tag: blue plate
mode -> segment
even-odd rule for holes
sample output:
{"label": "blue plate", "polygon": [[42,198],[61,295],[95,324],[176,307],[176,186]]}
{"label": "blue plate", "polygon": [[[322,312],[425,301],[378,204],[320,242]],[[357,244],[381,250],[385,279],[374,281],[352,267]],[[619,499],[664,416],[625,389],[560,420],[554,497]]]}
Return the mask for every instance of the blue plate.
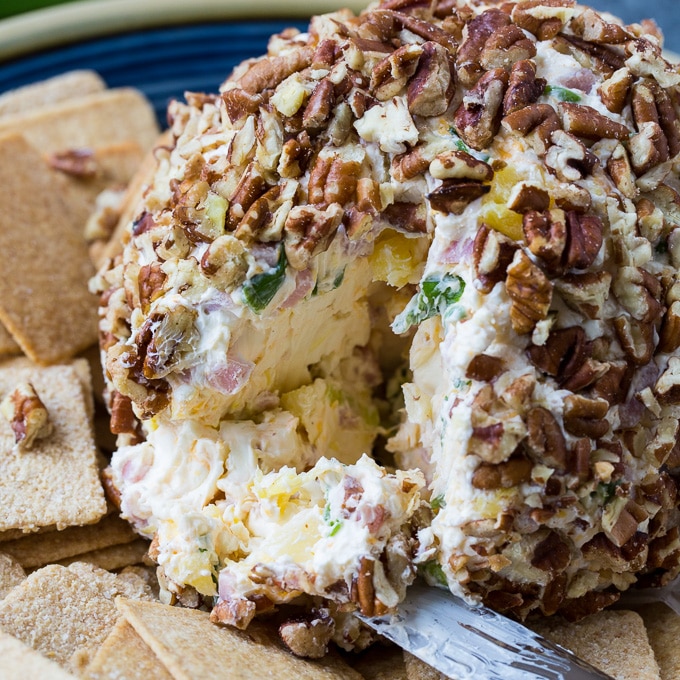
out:
{"label": "blue plate", "polygon": [[164,123],[167,104],[172,98],[181,98],[186,90],[214,92],[235,66],[245,59],[265,53],[269,36],[291,26],[306,30],[308,21],[282,19],[267,21],[216,22],[138,31],[80,42],[8,61],[0,67],[0,92],[8,90],[74,69],[85,68],[96,70],[110,87],[131,86],[140,89],[151,101],[160,121]]}

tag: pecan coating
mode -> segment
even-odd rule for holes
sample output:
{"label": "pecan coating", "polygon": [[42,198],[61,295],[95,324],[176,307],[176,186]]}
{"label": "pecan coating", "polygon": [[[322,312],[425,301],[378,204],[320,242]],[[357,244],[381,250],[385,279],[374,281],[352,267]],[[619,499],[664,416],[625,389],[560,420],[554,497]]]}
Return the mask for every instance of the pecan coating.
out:
{"label": "pecan coating", "polygon": [[553,286],[542,271],[519,249],[507,270],[506,289],[512,301],[510,316],[513,328],[518,334],[525,334],[531,332],[537,322],[547,317],[552,299]]}

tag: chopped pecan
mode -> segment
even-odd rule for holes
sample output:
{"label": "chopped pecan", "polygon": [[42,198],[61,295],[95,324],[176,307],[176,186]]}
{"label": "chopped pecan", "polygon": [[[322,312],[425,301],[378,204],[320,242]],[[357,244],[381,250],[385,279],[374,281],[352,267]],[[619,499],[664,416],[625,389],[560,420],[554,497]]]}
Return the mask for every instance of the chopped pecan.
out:
{"label": "chopped pecan", "polygon": [[503,115],[507,116],[528,106],[535,103],[543,93],[547,83],[545,79],[536,77],[536,66],[532,60],[520,60],[513,64],[510,74],[508,88],[504,97],[503,108]]}
{"label": "chopped pecan", "polygon": [[362,557],[360,564],[360,568],[357,580],[357,595],[356,600],[362,614],[366,616],[373,616],[375,613],[375,590],[373,580],[375,565],[374,560],[368,557]]}
{"label": "chopped pecan", "polygon": [[455,71],[451,63],[451,58],[447,49],[436,43],[429,41],[422,46],[423,51],[416,71],[408,86],[407,97],[408,107],[410,114],[426,117],[441,115],[447,111],[454,92],[455,82]]}
{"label": "chopped pecan", "polygon": [[569,210],[566,214],[567,222],[567,242],[563,260],[567,269],[584,269],[592,265],[598,255],[603,243],[603,223],[597,215],[584,215]]}
{"label": "chopped pecan", "polygon": [[[680,226],[680,194],[678,191],[667,184],[663,183],[653,190],[644,194],[656,206],[662,211],[665,222],[671,225]],[[669,243],[669,249],[672,244]],[[671,254],[673,259],[673,252]]]}
{"label": "chopped pecan", "polygon": [[661,295],[661,286],[658,280],[652,274],[641,268],[625,266],[618,269],[613,283],[613,291],[620,303],[634,319],[644,324],[655,322],[660,318],[663,308],[659,300]]}
{"label": "chopped pecan", "polygon": [[380,101],[386,101],[399,94],[405,87],[416,71],[423,50],[421,46],[407,43],[394,51],[376,64],[373,68],[371,74],[370,92]]}
{"label": "chopped pecan", "polygon": [[607,109],[613,113],[621,114],[627,101],[629,92],[634,80],[634,75],[625,67],[616,71],[598,87],[598,92]]}
{"label": "chopped pecan", "polygon": [[311,68],[314,70],[330,70],[335,63],[338,56],[337,44],[333,39],[328,38],[320,40],[316,48],[311,63]]}
{"label": "chopped pecan", "polygon": [[494,175],[494,172],[490,165],[483,161],[476,158],[467,152],[458,150],[451,150],[439,154],[433,159],[429,166],[430,173],[434,178],[443,180],[448,179],[467,179],[485,182],[490,182]]}
{"label": "chopped pecan", "polygon": [[417,203],[399,202],[395,202],[385,208],[380,215],[392,226],[408,233],[417,233],[422,234],[427,233],[427,208],[424,202]]}
{"label": "chopped pecan", "polygon": [[480,64],[486,71],[498,68],[509,69],[517,62],[529,59],[537,54],[534,42],[526,37],[523,31],[517,26],[512,23],[494,32],[486,41],[480,55]]}
{"label": "chopped pecan", "polygon": [[627,198],[632,200],[637,197],[639,190],[635,182],[636,179],[632,169],[628,155],[625,148],[622,144],[618,144],[607,161],[607,171],[617,189]]}
{"label": "chopped pecan", "polygon": [[342,220],[343,212],[341,206],[337,204],[332,204],[323,210],[310,205],[293,207],[287,216],[284,228],[285,234],[284,244],[286,256],[289,263],[293,268],[300,271],[306,269],[311,259],[317,254],[326,250]]}
{"label": "chopped pecan", "polygon": [[458,44],[454,37],[443,30],[431,22],[391,10],[377,10],[373,14],[380,14],[392,19],[396,24],[413,33],[421,38],[425,41],[431,41],[439,44],[453,54],[455,54],[458,48]]}
{"label": "chopped pecan", "polygon": [[417,176],[424,173],[428,169],[430,164],[433,159],[432,154],[425,145],[418,145],[402,154],[396,155],[393,159],[391,165],[391,173],[398,182],[404,182]]}
{"label": "chopped pecan", "polygon": [[631,371],[627,362],[623,361],[614,361],[609,363],[608,369],[593,385],[591,391],[593,396],[605,399],[611,406],[625,401],[630,383],[630,375]]}
{"label": "chopped pecan", "polygon": [[560,272],[562,259],[567,243],[567,225],[565,212],[558,210],[547,211],[542,213],[532,210],[525,212],[523,219],[523,231],[525,239],[531,253],[545,262],[548,269],[556,273]]}
{"label": "chopped pecan", "polygon": [[576,373],[589,354],[589,347],[583,329],[577,326],[573,326],[568,328],[551,331],[544,345],[530,345],[527,350],[528,356],[533,365],[545,373],[561,380],[567,379]]}
{"label": "chopped pecan", "polygon": [[133,435],[137,433],[139,424],[132,407],[132,400],[114,389],[111,396],[110,411],[111,415],[110,422],[110,429],[113,434],[128,434]]}
{"label": "chopped pecan", "polygon": [[551,137],[554,132],[561,129],[561,122],[554,108],[548,104],[539,104],[535,103],[513,112],[505,116],[502,121],[502,125],[507,129],[517,132],[524,137],[535,131],[543,147],[541,151],[545,152],[551,143]]}
{"label": "chopped pecan", "polygon": [[531,559],[531,565],[544,571],[548,571],[554,574],[564,570],[568,566],[571,561],[571,550],[569,544],[556,531],[549,531],[548,535],[544,538],[535,546],[533,555]]}
{"label": "chopped pecan", "polygon": [[484,490],[495,490],[503,488],[510,488],[529,481],[531,476],[532,463],[526,458],[522,456],[514,456],[504,462],[501,462],[497,464],[481,463],[473,473],[472,482],[473,487]]}
{"label": "chopped pecan", "polygon": [[262,102],[262,96],[256,93],[251,93],[239,88],[233,88],[225,91],[222,95],[222,101],[224,102],[227,114],[232,124],[242,121],[249,115],[257,113]]}
{"label": "chopped pecan", "polygon": [[166,274],[162,270],[160,263],[154,261],[154,263],[142,266],[139,271],[138,277],[139,299],[140,305],[143,313],[147,314],[152,302],[163,294],[163,287],[167,278]]}
{"label": "chopped pecan", "polygon": [[315,131],[323,128],[327,123],[330,117],[335,100],[334,85],[330,78],[323,78],[315,87],[305,107],[302,119],[302,124],[306,129]]}
{"label": "chopped pecan", "polygon": [[654,349],[654,324],[638,322],[627,315],[622,315],[614,319],[614,325],[618,339],[626,355],[630,361],[639,366],[648,364],[653,355]]}
{"label": "chopped pecan", "polygon": [[47,409],[31,382],[21,382],[0,402],[0,412],[7,419],[14,434],[15,443],[20,449],[25,450],[32,448],[35,440],[48,438],[52,434],[53,426]]}
{"label": "chopped pecan", "polygon": [[636,173],[642,175],[648,172],[663,162],[664,155],[668,159],[667,143],[660,127],[656,122],[651,121],[638,124],[638,133],[633,135],[630,139],[629,144],[632,165]]}
{"label": "chopped pecan", "polygon": [[265,57],[253,63],[245,73],[239,78],[239,85],[247,94],[256,95],[268,89],[274,89],[287,77],[310,66],[315,52],[314,48],[307,46],[291,51],[282,56],[271,56]]}
{"label": "chopped pecan", "polygon": [[328,650],[328,645],[335,629],[335,623],[328,609],[319,609],[311,612],[307,617],[288,620],[281,624],[278,630],[280,638],[288,649],[297,656],[307,658],[315,659],[324,657]]}
{"label": "chopped pecan", "polygon": [[613,544],[620,548],[627,544],[635,535],[641,522],[645,521],[648,517],[648,513],[640,506],[632,500],[617,497],[614,501],[608,504],[603,511],[602,524],[605,535]]}
{"label": "chopped pecan", "polygon": [[501,374],[505,369],[505,362],[501,358],[482,353],[476,355],[470,362],[466,371],[466,377],[469,379],[487,382],[491,382]]}
{"label": "chopped pecan", "polygon": [[225,223],[225,228],[230,231],[234,230],[243,218],[246,212],[255,201],[258,198],[267,190],[267,184],[259,167],[253,162],[248,166],[229,201],[230,205]]}
{"label": "chopped pecan", "polygon": [[563,417],[565,430],[576,437],[587,437],[593,439],[601,439],[609,430],[609,423],[604,419],[609,409],[609,403],[604,399],[594,399],[585,397],[581,395],[571,394],[564,399],[564,413]]}
{"label": "chopped pecan", "polygon": [[589,191],[583,187],[575,184],[560,183],[551,188],[551,195],[554,199],[556,207],[565,211],[575,211],[581,213],[585,213],[589,211],[592,205],[592,199]]}
{"label": "chopped pecan", "polygon": [[382,201],[380,195],[380,189],[378,183],[374,180],[370,178],[360,178],[357,182],[356,192],[357,198],[356,206],[358,210],[366,212],[380,212],[382,208]]}
{"label": "chopped pecan", "polygon": [[525,214],[529,212],[536,212],[540,213],[548,210],[550,203],[550,196],[548,191],[536,185],[525,182],[519,182],[512,190],[508,199],[508,208],[513,211],[521,214]]}
{"label": "chopped pecan", "polygon": [[497,231],[482,224],[477,232],[473,246],[473,262],[477,281],[482,292],[489,293],[496,284],[506,279],[507,269],[513,259],[517,247],[515,243]]}
{"label": "chopped pecan", "polygon": [[537,461],[559,469],[564,469],[567,459],[567,447],[565,438],[561,428],[553,414],[548,410],[542,407],[533,407],[527,414],[526,420],[528,432],[527,445],[529,452],[534,455]]}
{"label": "chopped pecan", "polygon": [[470,91],[464,95],[462,102],[454,114],[454,125],[459,136],[471,147],[477,150],[483,150],[491,144],[500,127],[503,100],[508,81],[508,73],[502,69],[495,69],[484,74]]}
{"label": "chopped pecan", "polygon": [[484,195],[490,191],[490,185],[484,184],[480,182],[471,180],[461,180],[447,179],[442,182],[441,186],[428,194],[427,197],[433,209],[444,213],[461,214],[470,203]]}
{"label": "chopped pecan", "polygon": [[605,138],[611,138],[621,140],[626,140],[630,137],[631,131],[627,126],[617,122],[600,113],[595,109],[589,106],[566,102],[562,102],[560,106],[562,121],[565,130],[579,137],[595,141]]}
{"label": "chopped pecan", "polygon": [[573,17],[570,26],[574,33],[585,41],[611,45],[624,43],[632,37],[623,27],[617,24],[605,21],[600,14],[590,8],[586,8],[581,12]]}
{"label": "chopped pecan", "polygon": [[568,306],[584,314],[587,318],[594,319],[601,318],[602,309],[609,296],[612,279],[612,275],[605,271],[598,272],[574,273],[567,274],[555,282],[555,286]]}
{"label": "chopped pecan", "polygon": [[511,15],[512,21],[520,27],[534,34],[541,41],[548,40],[556,36],[574,13],[574,0],[522,0],[513,7]]}
{"label": "chopped pecan", "polygon": [[510,17],[499,9],[491,7],[469,21],[466,26],[467,37],[458,50],[456,57],[459,78],[465,87],[471,88],[483,74],[484,70],[479,62],[482,51],[486,42],[493,34],[511,24]]}
{"label": "chopped pecan", "polygon": [[552,133],[551,138],[552,145],[547,152],[545,158],[545,164],[562,182],[573,182],[583,178],[591,173],[598,161],[597,157],[591,152],[574,136],[562,130],[557,130]]}
{"label": "chopped pecan", "polygon": [[229,234],[225,234],[211,243],[202,256],[200,264],[203,272],[219,285],[225,288],[233,284],[244,276],[247,271],[246,250],[242,241]]}
{"label": "chopped pecan", "polygon": [[661,404],[680,404],[680,358],[674,356],[669,359],[667,367],[657,381],[654,387],[654,391],[658,399]]}
{"label": "chopped pecan", "polygon": [[219,623],[233,626],[241,630],[245,630],[253,619],[256,613],[256,604],[248,599],[243,597],[230,597],[218,601],[210,613],[210,621],[214,623]]}
{"label": "chopped pecan", "polygon": [[626,52],[629,56],[625,63],[634,74],[640,77],[651,76],[663,88],[672,88],[680,85],[680,74],[674,64],[669,63],[662,55],[660,46],[647,38],[643,37],[628,42],[625,46]]}
{"label": "chopped pecan", "polygon": [[672,302],[664,317],[660,333],[660,338],[658,346],[658,351],[664,353],[671,353],[676,351],[680,346],[680,301],[677,300]]}
{"label": "chopped pecan", "polygon": [[[234,232],[235,237],[246,242],[250,242],[259,238],[261,234],[265,231],[272,221],[275,210],[279,206],[282,189],[282,185],[275,185],[267,190],[264,194],[255,200],[245,213]],[[276,240],[274,239],[261,239],[264,240]]]}
{"label": "chopped pecan", "polygon": [[98,164],[93,149],[83,148],[79,149],[68,149],[64,151],[56,152],[48,155],[48,164],[53,168],[68,175],[81,178],[87,178],[94,177],[98,171]]}
{"label": "chopped pecan", "polygon": [[592,358],[588,357],[572,376],[560,382],[560,387],[573,392],[577,392],[586,388],[595,383],[607,373],[609,367],[608,364],[600,362]]}
{"label": "chopped pecan", "polygon": [[519,335],[529,333],[534,329],[537,322],[546,318],[551,304],[553,287],[545,274],[519,249],[507,270],[506,287],[507,292],[512,302],[510,315],[513,328]]}

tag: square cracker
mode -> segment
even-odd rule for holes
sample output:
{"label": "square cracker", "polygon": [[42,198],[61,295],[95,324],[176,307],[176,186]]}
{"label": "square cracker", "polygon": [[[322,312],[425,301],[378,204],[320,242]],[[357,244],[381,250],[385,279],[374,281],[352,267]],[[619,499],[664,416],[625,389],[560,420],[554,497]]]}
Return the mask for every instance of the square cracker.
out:
{"label": "square cracker", "polygon": [[39,108],[52,105],[62,101],[103,91],[107,87],[100,75],[91,70],[74,70],[3,93],[0,97],[0,117],[16,114],[31,112]]}
{"label": "square cracker", "polygon": [[75,676],[65,671],[55,663],[34,650],[12,635],[0,631],[0,657],[2,661],[2,670],[1,677],[5,680],[24,680],[36,678],[45,678],[51,680],[75,680]]}
{"label": "square cracker", "polygon": [[17,343],[14,340],[9,332],[0,323],[0,357],[11,355],[20,354],[21,350]]}
{"label": "square cracker", "polygon": [[651,645],[660,669],[661,680],[677,680],[680,676],[680,647],[678,643],[680,636],[680,616],[663,603],[642,606],[638,610],[645,623]]}
{"label": "square cracker", "polygon": [[82,680],[138,680],[142,678],[152,678],[156,680],[172,680],[174,679],[153,652],[125,619],[121,617],[114,628],[82,675]]}
{"label": "square cracker", "polygon": [[62,102],[27,113],[17,114],[0,119],[0,134],[21,133],[41,153],[48,154],[71,149],[93,148],[129,141],[137,142],[145,151],[151,148],[160,132],[152,106],[140,91],[131,88],[111,89]]}
{"label": "square cracker", "polygon": [[0,544],[0,550],[12,556],[26,569],[33,569],[55,562],[105,548],[133,542],[137,536],[129,524],[114,513],[105,517],[96,524],[69,527],[61,531],[33,534]]}
{"label": "square cracker", "polygon": [[119,617],[114,601],[118,595],[149,597],[148,590],[140,577],[136,578],[142,585],[132,583],[132,579],[126,578],[84,565],[73,565],[69,568],[56,565],[50,565],[33,573],[11,591],[0,603],[0,629],[18,638],[31,647],[66,668],[82,667],[88,663],[111,631]]}
{"label": "square cracker", "polygon": [[530,627],[541,635],[567,649],[597,668],[618,680],[660,680],[659,668],[649,641],[642,618],[635,612],[623,610],[604,610],[576,623],[568,623],[557,617],[531,622]]}
{"label": "square cracker", "polygon": [[97,338],[97,300],[88,290],[88,282],[94,272],[82,234],[88,208],[69,188],[64,180],[44,163],[40,154],[21,136],[0,137],[0,183],[6,195],[12,196],[12,204],[0,212],[0,320],[28,356],[41,363],[53,363],[70,357],[95,343]]}
{"label": "square cracker", "polygon": [[84,562],[89,563],[106,570],[117,570],[122,568],[140,564],[147,555],[150,541],[140,538],[131,542],[118,545],[114,545],[84,553],[67,558],[58,561],[58,563],[67,566],[75,562]]}
{"label": "square cracker", "polygon": [[29,532],[44,526],[54,525],[58,528],[94,523],[106,514],[107,507],[100,479],[92,433],[83,396],[83,388],[77,369],[69,365],[38,367],[25,358],[21,357],[0,363],[0,400],[22,382],[31,382],[45,405],[54,428],[53,433],[45,439],[37,440],[32,448],[26,451],[18,451],[14,445],[14,436],[8,421],[4,417],[0,419],[0,531],[18,529]]}
{"label": "square cracker", "polygon": [[170,606],[153,602],[132,601],[119,598],[115,603],[125,618],[166,667],[175,680],[192,680],[198,678],[209,680],[224,677],[223,669],[229,668],[229,680],[249,680],[253,678],[295,678],[299,680],[363,680],[361,676],[338,657],[330,655],[319,661],[310,661],[294,656],[283,648],[275,633],[257,620],[243,631],[211,623],[207,612]]}

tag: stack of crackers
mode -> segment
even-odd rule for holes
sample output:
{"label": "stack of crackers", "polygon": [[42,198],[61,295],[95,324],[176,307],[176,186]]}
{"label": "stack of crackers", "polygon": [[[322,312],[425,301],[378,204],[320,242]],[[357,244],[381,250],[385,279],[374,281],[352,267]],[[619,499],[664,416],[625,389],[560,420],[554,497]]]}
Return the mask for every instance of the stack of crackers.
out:
{"label": "stack of crackers", "polygon": [[[378,643],[361,654],[343,655],[335,650],[322,660],[310,661],[292,656],[279,641],[274,620],[256,621],[246,632],[215,626],[204,611],[171,606],[160,592],[154,569],[146,562],[147,542],[136,536],[107,501],[100,478],[113,442],[106,430],[97,347],[97,302],[87,289],[98,265],[117,250],[121,231],[144,188],[160,133],[150,104],[133,89],[109,89],[96,73],[80,70],[0,96],[0,184],[6,201],[0,214],[0,599],[0,679],[43,677],[57,679],[80,677],[92,680],[251,678],[354,680],[411,680],[444,677],[396,647]],[[680,631],[680,617],[660,603],[634,611],[606,611],[575,625],[552,619],[534,624],[539,632],[571,650],[619,680],[667,680],[680,678],[680,655],[674,642]]]}

